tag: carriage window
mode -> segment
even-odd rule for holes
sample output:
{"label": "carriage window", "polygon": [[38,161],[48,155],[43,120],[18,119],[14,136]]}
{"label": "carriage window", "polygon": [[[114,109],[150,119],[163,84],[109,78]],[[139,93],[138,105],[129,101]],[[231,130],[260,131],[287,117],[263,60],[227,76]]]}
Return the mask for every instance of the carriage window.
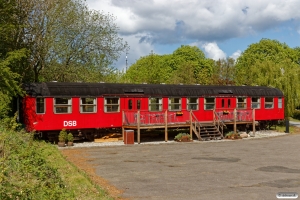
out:
{"label": "carriage window", "polygon": [[141,100],[137,100],[137,109],[140,110],[141,104]]}
{"label": "carriage window", "polygon": [[96,98],[81,98],[80,101],[80,112],[83,113],[95,113],[96,111]]}
{"label": "carriage window", "polygon": [[282,98],[280,96],[278,99],[278,108],[282,108]]}
{"label": "carriage window", "polygon": [[271,97],[266,97],[265,100],[265,108],[273,108],[274,106],[273,102],[273,98]]}
{"label": "carriage window", "polygon": [[208,97],[210,98],[205,98],[204,103],[204,109],[207,110],[213,110],[215,107],[215,98]]}
{"label": "carriage window", "polygon": [[187,109],[190,110],[198,110],[198,98],[188,98],[187,101]]}
{"label": "carriage window", "polygon": [[251,108],[258,109],[260,108],[260,98],[258,97],[252,97],[251,100]]}
{"label": "carriage window", "polygon": [[128,102],[128,109],[131,110],[132,108],[132,102],[131,98]]}
{"label": "carriage window", "polygon": [[225,101],[226,100],[222,99],[222,108],[226,107],[225,106]]}
{"label": "carriage window", "polygon": [[45,99],[43,98],[36,98],[36,113],[40,114],[45,113]]}
{"label": "carriage window", "polygon": [[120,108],[119,102],[119,98],[115,97],[108,97],[110,98],[105,98],[104,107],[104,111],[107,112],[119,112],[119,106]]}
{"label": "carriage window", "polygon": [[232,100],[228,99],[228,108],[232,107],[231,106],[231,101]]}
{"label": "carriage window", "polygon": [[149,98],[149,111],[162,111],[162,98]]}
{"label": "carriage window", "polygon": [[169,110],[172,111],[176,111],[181,110],[181,98],[169,98]]}
{"label": "carriage window", "polygon": [[238,97],[237,100],[237,108],[242,109],[243,109],[247,108],[246,101],[246,97]]}
{"label": "carriage window", "polygon": [[72,99],[70,98],[54,98],[54,113],[71,113],[72,111]]}

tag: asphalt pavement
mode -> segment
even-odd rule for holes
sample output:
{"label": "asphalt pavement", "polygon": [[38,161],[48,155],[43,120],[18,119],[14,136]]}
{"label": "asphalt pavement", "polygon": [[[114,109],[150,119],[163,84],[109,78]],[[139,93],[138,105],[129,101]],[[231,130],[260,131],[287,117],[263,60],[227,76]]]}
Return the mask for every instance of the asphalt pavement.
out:
{"label": "asphalt pavement", "polygon": [[300,155],[299,150],[300,138],[300,134],[289,134],[284,136],[251,140],[242,140],[207,142],[169,143],[150,145],[136,145],[110,146],[86,148],[82,148],[89,164],[94,167],[96,174],[102,177],[119,189],[124,191],[120,198],[155,200],[169,199],[176,200],[187,199],[191,200],[208,199],[220,200],[227,199],[277,199],[276,195],[281,192],[300,193]]}
{"label": "asphalt pavement", "polygon": [[300,127],[300,122],[293,121],[289,121],[290,126],[293,126]]}

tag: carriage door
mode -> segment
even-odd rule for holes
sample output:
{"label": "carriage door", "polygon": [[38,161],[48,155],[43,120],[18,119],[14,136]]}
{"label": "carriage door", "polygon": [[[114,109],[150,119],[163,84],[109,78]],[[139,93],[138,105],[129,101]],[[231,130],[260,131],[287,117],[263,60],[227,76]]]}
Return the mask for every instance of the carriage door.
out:
{"label": "carriage door", "polygon": [[220,107],[220,109],[225,110],[230,110],[233,104],[232,99],[228,98],[221,98]]}
{"label": "carriage door", "polygon": [[233,105],[233,99],[231,98],[222,97],[220,98],[219,99],[218,105],[216,110],[221,120],[229,120],[231,119],[233,115],[232,116],[233,107],[234,103]]}
{"label": "carriage door", "polygon": [[128,98],[127,101],[127,109],[130,111],[137,111],[141,109],[141,98]]}
{"label": "carriage door", "polygon": [[[134,123],[137,123],[138,120],[138,116],[137,111],[141,109],[141,98],[128,98],[126,104],[127,104],[128,116],[127,116],[129,120],[130,121]],[[142,121],[141,117],[140,120]]]}

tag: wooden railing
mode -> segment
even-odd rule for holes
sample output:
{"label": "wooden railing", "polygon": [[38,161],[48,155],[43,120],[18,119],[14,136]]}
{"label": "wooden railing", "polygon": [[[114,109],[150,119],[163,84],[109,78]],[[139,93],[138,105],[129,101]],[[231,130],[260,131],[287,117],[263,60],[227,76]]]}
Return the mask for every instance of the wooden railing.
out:
{"label": "wooden railing", "polygon": [[173,111],[168,111],[166,110],[164,111],[151,112],[147,111],[123,111],[123,125],[137,125],[138,123],[143,126],[146,125],[160,125],[167,124],[184,123],[188,123],[189,121],[189,111],[177,111],[179,112]]}
{"label": "wooden railing", "polygon": [[249,121],[249,122],[253,120],[253,109],[217,109],[213,111],[216,116],[218,116],[219,120],[224,122],[229,121]]}
{"label": "wooden railing", "polygon": [[[194,132],[199,140],[201,140],[200,131],[201,133],[201,124],[198,120],[197,118],[191,110],[190,112],[190,116],[191,128]],[[192,137],[192,134],[191,135]]]}
{"label": "wooden railing", "polygon": [[221,134],[223,135],[223,127],[225,126],[224,122],[220,119],[220,117],[216,111],[214,109],[213,122],[215,126],[216,126],[218,130],[221,130]]}

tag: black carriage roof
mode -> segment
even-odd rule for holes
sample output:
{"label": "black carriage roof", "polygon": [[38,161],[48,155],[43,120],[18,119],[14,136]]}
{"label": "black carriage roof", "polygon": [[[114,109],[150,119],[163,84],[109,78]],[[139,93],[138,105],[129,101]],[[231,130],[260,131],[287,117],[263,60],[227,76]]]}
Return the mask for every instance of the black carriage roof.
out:
{"label": "black carriage roof", "polygon": [[24,88],[27,94],[32,96],[55,97],[72,97],[79,96],[77,97],[100,96],[125,96],[129,95],[150,96],[195,96],[193,97],[202,96],[247,96],[258,97],[262,96],[271,97],[283,97],[283,93],[279,89],[262,86],[228,86],[194,85],[157,84],[131,84],[109,83],[80,83],[76,82],[72,83],[60,82],[49,82],[45,83],[34,83],[24,84]]}

